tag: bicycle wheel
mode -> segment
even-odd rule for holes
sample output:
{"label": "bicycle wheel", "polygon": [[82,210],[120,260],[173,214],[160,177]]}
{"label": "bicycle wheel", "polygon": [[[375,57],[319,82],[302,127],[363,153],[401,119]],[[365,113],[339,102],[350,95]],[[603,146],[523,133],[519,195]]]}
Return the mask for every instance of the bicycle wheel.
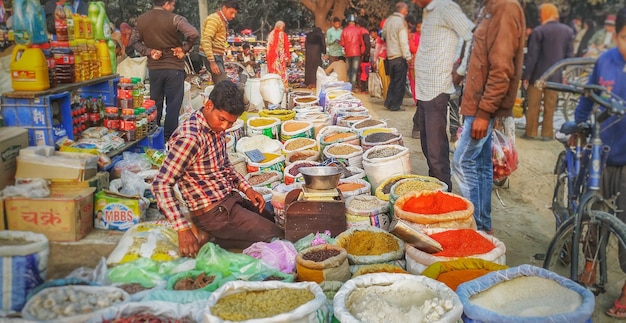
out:
{"label": "bicycle wheel", "polygon": [[567,170],[565,163],[565,150],[559,154],[555,168],[554,173],[556,177],[551,207],[551,209],[555,218],[557,228],[566,220],[571,216],[568,206],[568,187],[569,182]]}
{"label": "bicycle wheel", "polygon": [[[608,213],[600,211],[592,211],[590,216],[585,214],[581,224],[580,238],[577,243],[579,247],[577,256],[572,254],[572,240],[574,232],[576,217],[571,217],[561,225],[549,245],[544,262],[544,268],[580,283],[591,280],[596,282],[591,286],[587,286],[597,294],[604,292],[609,289],[619,295],[623,284],[624,273],[621,269],[619,255],[619,249],[626,250],[626,225],[616,217]],[[585,261],[591,261],[594,265],[593,270],[594,280],[584,276]],[[571,267],[574,262],[578,265],[575,273],[571,274]]]}

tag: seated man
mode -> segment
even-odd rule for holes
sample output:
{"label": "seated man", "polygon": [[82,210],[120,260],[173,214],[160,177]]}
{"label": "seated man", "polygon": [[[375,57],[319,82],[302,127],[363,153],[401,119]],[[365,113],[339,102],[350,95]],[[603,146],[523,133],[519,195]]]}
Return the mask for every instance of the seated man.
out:
{"label": "seated man", "polygon": [[[282,238],[284,234],[267,213],[258,214],[264,210],[265,202],[261,194],[255,191],[239,172],[233,168],[227,153],[225,131],[230,128],[246,108],[243,90],[233,83],[227,80],[216,84],[203,108],[193,114],[176,129],[169,141],[169,152],[152,184],[152,190],[160,210],[173,225],[178,234],[180,256],[195,257],[199,249],[208,239],[208,234],[214,237],[214,242],[224,248],[245,248],[258,241],[270,242],[275,237]],[[191,220],[198,230],[198,234],[194,235],[190,225],[183,215],[174,192],[174,185],[177,185],[190,211]],[[244,192],[249,200],[242,198],[238,191]]]}
{"label": "seated man", "polygon": [[248,77],[256,77],[256,59],[252,50],[248,43],[244,43],[242,46],[242,52],[238,53],[236,57],[237,57],[237,62],[244,66],[245,70],[241,72],[240,79],[240,83],[244,83]]}
{"label": "seated man", "polygon": [[348,67],[346,62],[346,58],[343,56],[339,56],[336,61],[334,61],[325,69],[325,73],[329,76],[332,72],[336,73],[338,77],[338,81],[347,82],[348,82]]}

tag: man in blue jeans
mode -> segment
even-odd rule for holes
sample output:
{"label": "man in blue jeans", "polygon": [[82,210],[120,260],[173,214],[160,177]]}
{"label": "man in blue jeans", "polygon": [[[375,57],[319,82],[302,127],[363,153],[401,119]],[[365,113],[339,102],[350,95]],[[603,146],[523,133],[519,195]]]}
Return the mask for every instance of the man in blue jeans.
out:
{"label": "man in blue jeans", "polygon": [[494,117],[511,115],[517,92],[518,85],[521,77],[525,34],[525,20],[523,11],[517,0],[486,0],[479,22],[475,30],[460,113],[465,117],[462,134],[458,140],[453,160],[453,173],[462,195],[474,204],[474,216],[478,229],[493,234],[491,219],[491,199],[493,175],[492,153],[491,146]]}

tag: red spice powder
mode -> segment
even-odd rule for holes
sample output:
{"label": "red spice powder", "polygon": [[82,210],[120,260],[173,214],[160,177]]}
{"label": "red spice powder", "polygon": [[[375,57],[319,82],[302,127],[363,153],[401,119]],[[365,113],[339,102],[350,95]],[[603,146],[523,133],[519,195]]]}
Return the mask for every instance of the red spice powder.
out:
{"label": "red spice powder", "polygon": [[449,230],[430,235],[430,237],[438,242],[442,245],[443,251],[433,254],[434,256],[447,257],[464,257],[483,254],[488,252],[495,248],[494,244],[474,230],[470,229],[459,229],[457,230]]}
{"label": "red spice powder", "polygon": [[410,198],[403,206],[402,210],[409,212],[421,214],[442,214],[456,211],[467,210],[467,203],[459,197],[446,194],[440,191],[429,194],[425,194]]}

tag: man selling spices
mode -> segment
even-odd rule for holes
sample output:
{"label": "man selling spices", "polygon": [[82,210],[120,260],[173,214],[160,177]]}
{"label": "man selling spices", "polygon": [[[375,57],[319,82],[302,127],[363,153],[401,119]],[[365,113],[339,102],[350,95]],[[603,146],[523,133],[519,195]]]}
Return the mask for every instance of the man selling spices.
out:
{"label": "man selling spices", "polygon": [[[229,160],[226,147],[226,132],[246,109],[243,90],[228,80],[217,84],[202,109],[192,115],[176,129],[169,141],[169,151],[152,185],[152,190],[160,210],[173,225],[178,234],[180,256],[195,257],[201,246],[207,242],[209,234],[214,237],[216,243],[225,248],[245,248],[255,242],[261,241],[270,242],[274,237],[282,238],[284,234],[280,227],[273,223],[272,218],[265,212],[261,213],[265,205],[262,195],[254,190],[241,174],[236,171]],[[192,222],[198,229],[197,236],[192,232],[190,223],[184,217],[174,192],[175,185],[177,185],[188,207]],[[242,198],[238,191],[244,192],[249,200]]]}

